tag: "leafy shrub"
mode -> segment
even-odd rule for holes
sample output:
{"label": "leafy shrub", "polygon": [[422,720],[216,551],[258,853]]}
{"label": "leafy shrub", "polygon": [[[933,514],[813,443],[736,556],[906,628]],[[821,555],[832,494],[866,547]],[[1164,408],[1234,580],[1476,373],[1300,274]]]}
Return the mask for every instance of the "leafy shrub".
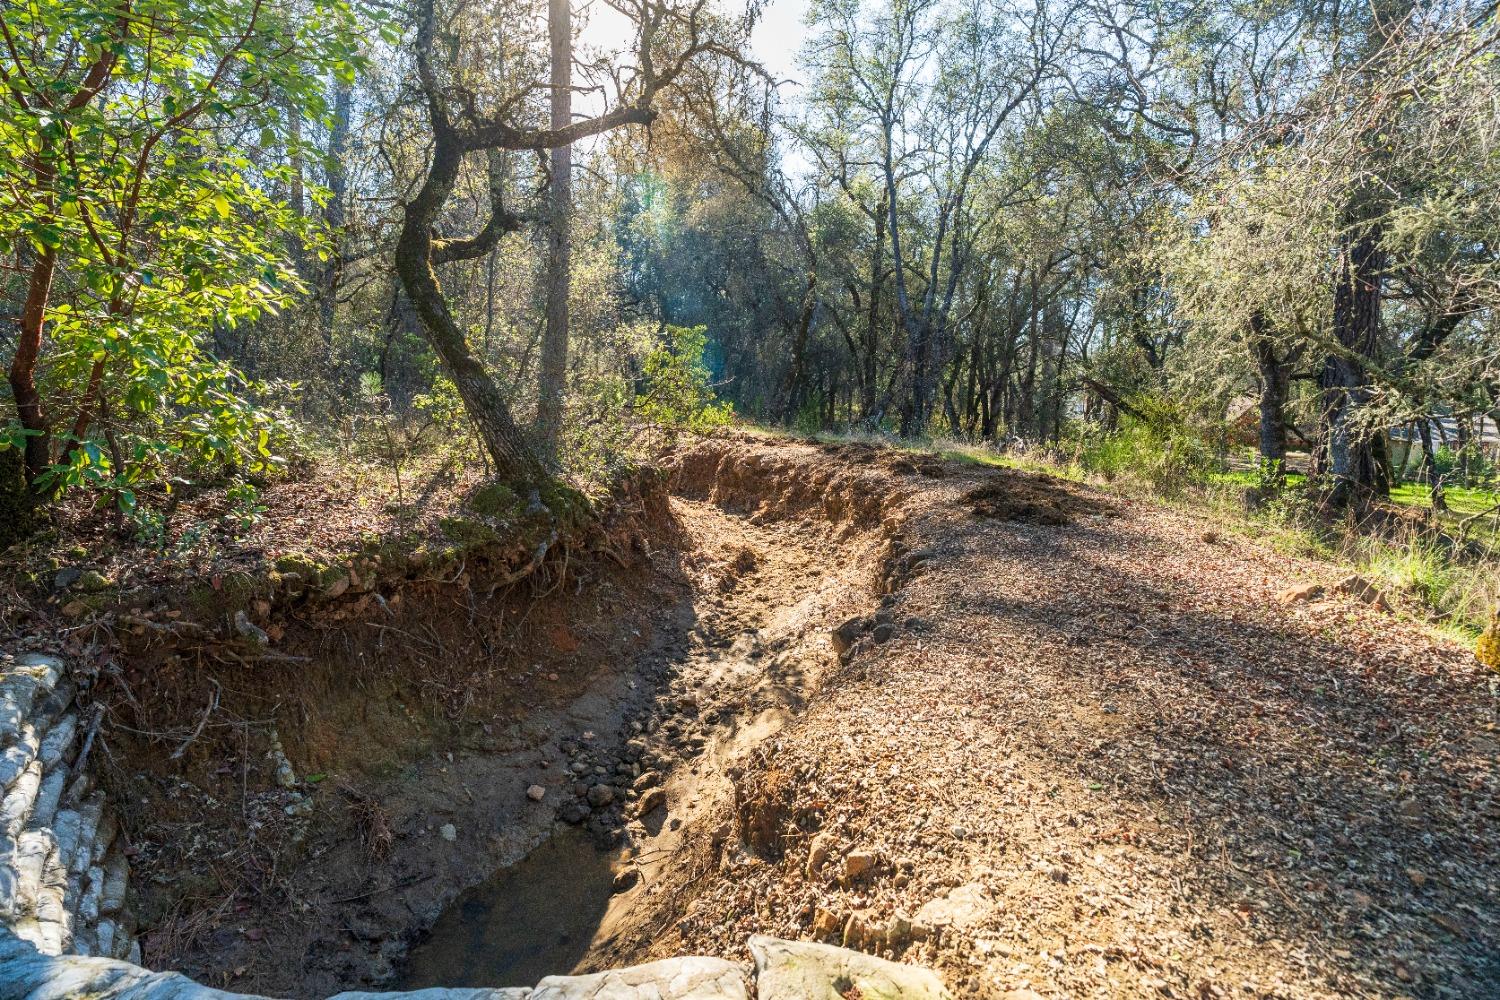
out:
{"label": "leafy shrub", "polygon": [[636,410],[643,418],[658,425],[677,430],[702,431],[724,425],[732,419],[732,405],[718,400],[712,388],[712,374],[703,359],[707,341],[706,327],[685,327],[667,326],[665,342],[650,352],[644,362],[643,391],[636,396]]}
{"label": "leafy shrub", "polygon": [[1189,486],[1206,484],[1217,465],[1214,449],[1201,432],[1194,429],[1172,403],[1148,398],[1134,404],[1142,416],[1126,416],[1118,430],[1098,433],[1081,441],[1078,457],[1083,468],[1110,481],[1122,479],[1138,481],[1156,493],[1168,497],[1180,496]]}

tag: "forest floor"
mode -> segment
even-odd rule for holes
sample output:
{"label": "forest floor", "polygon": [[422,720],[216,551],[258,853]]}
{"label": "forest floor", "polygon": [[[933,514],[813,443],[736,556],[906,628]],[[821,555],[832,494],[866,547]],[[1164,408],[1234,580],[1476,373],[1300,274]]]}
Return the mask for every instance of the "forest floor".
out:
{"label": "forest floor", "polygon": [[[230,989],[303,996],[385,984],[506,985],[493,939],[444,939],[443,908],[469,918],[498,904],[485,880],[572,821],[613,846],[599,875],[560,865],[526,888],[576,904],[587,930],[563,961],[583,969],[693,952],[743,960],[749,933],[818,938],[938,969],[957,997],[1489,997],[1500,995],[1500,686],[1466,648],[1441,636],[1398,594],[1373,604],[1336,589],[1347,568],[1286,553],[1204,515],[1051,477],[872,447],[727,433],[679,448],[664,523],[637,536],[629,561],[585,558],[523,593],[484,601],[481,569],[401,584],[404,602],[375,600],[391,587],[268,612],[287,632],[277,646],[311,659],[277,672],[164,660],[156,686],[181,685],[174,726],[133,749],[108,736],[147,917],[147,957]],[[302,779],[297,793],[275,787],[250,700],[236,723],[223,706],[182,762],[162,753],[190,738],[209,691],[204,678],[263,697]],[[304,488],[304,527],[271,532],[330,531],[318,510],[350,508]],[[434,692],[447,707],[444,726],[411,723]],[[1285,603],[1282,592],[1305,583],[1326,588]],[[119,571],[144,595],[153,576]],[[392,749],[420,735],[404,763]]]}

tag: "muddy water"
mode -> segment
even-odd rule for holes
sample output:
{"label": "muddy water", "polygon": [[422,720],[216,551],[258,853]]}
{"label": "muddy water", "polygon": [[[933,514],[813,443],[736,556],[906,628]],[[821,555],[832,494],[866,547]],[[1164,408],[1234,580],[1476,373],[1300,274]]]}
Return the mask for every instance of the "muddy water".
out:
{"label": "muddy water", "polygon": [[608,907],[612,886],[611,855],[597,850],[589,836],[570,827],[547,839],[524,859],[463,894],[438,920],[425,941],[411,949],[400,988],[411,990],[429,987],[531,986],[545,976],[571,973],[586,953]]}

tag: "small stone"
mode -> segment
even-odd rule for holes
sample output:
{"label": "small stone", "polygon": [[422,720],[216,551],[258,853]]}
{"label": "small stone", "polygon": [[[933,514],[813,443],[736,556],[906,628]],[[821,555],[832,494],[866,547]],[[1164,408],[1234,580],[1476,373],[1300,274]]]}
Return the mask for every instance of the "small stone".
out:
{"label": "small stone", "polygon": [[835,913],[819,906],[815,912],[811,933],[816,940],[829,941],[841,936],[844,922]]}
{"label": "small stone", "polygon": [[604,808],[613,802],[615,796],[614,791],[610,786],[603,784],[596,784],[589,788],[587,795],[588,803],[597,808]]}
{"label": "small stone", "polygon": [[456,841],[457,835],[456,827],[452,823],[442,824],[439,830],[440,836],[446,841],[451,842]]}
{"label": "small stone", "polygon": [[902,913],[898,912],[891,917],[886,926],[885,935],[888,945],[898,951],[906,946],[912,939],[912,920]]}
{"label": "small stone", "polygon": [[825,830],[816,835],[811,841],[806,869],[807,878],[814,878],[820,871],[830,855],[835,845],[836,841],[832,831]]}
{"label": "small stone", "polygon": [[1321,584],[1311,583],[1288,588],[1280,592],[1277,597],[1278,602],[1284,605],[1311,601],[1323,596],[1326,590]]}
{"label": "small stone", "polygon": [[270,638],[266,632],[251,622],[245,611],[242,609],[235,612],[233,620],[236,632],[257,647],[264,647],[269,644]]}
{"label": "small stone", "polygon": [[612,883],[612,892],[619,893],[627,891],[638,883],[640,876],[639,870],[633,867],[621,870],[614,877]]}
{"label": "small stone", "polygon": [[841,654],[851,647],[857,640],[869,627],[869,620],[864,617],[855,617],[847,620],[832,631],[831,638],[835,651]]}
{"label": "small stone", "polygon": [[574,799],[564,803],[558,811],[559,818],[564,822],[575,826],[584,822],[589,817],[589,809],[585,804]]}
{"label": "small stone", "polygon": [[896,626],[892,623],[885,623],[876,627],[873,632],[871,637],[876,644],[882,644],[887,642],[895,636],[896,632]]}
{"label": "small stone", "polygon": [[640,798],[637,809],[637,815],[644,816],[649,814],[667,804],[667,797],[664,789],[658,787],[647,790]]}
{"label": "small stone", "polygon": [[877,856],[874,852],[865,850],[850,851],[845,857],[843,875],[844,880],[847,884],[857,879],[875,866],[877,862]]}
{"label": "small stone", "polygon": [[77,588],[87,593],[96,593],[106,590],[113,585],[112,581],[97,570],[87,569],[82,572],[77,579]]}
{"label": "small stone", "polygon": [[544,798],[546,790],[542,785],[532,784],[527,788],[526,793],[527,797],[532,801],[539,802]]}

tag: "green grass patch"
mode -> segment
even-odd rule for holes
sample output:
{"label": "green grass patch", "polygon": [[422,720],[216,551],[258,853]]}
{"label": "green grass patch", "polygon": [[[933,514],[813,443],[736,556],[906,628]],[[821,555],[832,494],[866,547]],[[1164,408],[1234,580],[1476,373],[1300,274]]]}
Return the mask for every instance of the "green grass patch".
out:
{"label": "green grass patch", "polygon": [[[1451,513],[1466,515],[1477,514],[1491,509],[1500,503],[1500,493],[1493,490],[1457,486],[1444,486],[1443,495]],[[1396,503],[1427,509],[1431,506],[1431,488],[1428,484],[1406,482],[1393,487],[1391,491],[1391,500]]]}

